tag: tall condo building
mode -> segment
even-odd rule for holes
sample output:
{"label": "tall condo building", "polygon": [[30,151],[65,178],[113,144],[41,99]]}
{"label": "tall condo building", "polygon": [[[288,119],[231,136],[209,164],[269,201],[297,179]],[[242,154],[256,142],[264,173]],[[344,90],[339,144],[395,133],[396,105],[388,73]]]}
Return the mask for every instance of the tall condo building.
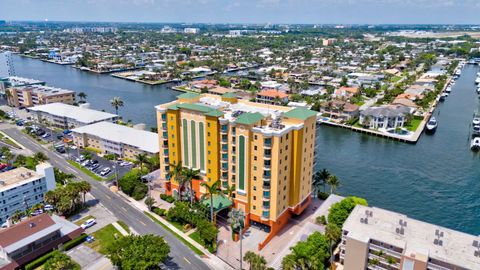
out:
{"label": "tall condo building", "polygon": [[179,192],[179,185],[176,179],[170,179],[171,165],[180,163],[186,167],[200,170],[201,179],[193,181],[193,191],[198,200],[206,191],[199,183],[204,182],[211,184],[216,181],[221,181],[221,189],[234,188],[234,206],[245,211],[247,227],[253,222],[267,228],[270,232],[266,239],[259,245],[260,249],[285,225],[292,214],[300,214],[310,202],[312,172],[315,142],[316,112],[302,108],[294,108],[256,103],[238,99],[234,94],[228,93],[221,96],[208,94],[184,93],[176,101],[156,106],[157,113],[160,147],[161,179],[165,181],[164,185],[166,194],[177,196]]}
{"label": "tall condo building", "polygon": [[376,270],[453,270],[480,269],[480,237],[456,231],[410,218],[402,214],[374,207],[369,207],[357,205],[348,218],[343,226],[342,241],[340,245],[340,260],[346,270],[363,270],[367,269]]}

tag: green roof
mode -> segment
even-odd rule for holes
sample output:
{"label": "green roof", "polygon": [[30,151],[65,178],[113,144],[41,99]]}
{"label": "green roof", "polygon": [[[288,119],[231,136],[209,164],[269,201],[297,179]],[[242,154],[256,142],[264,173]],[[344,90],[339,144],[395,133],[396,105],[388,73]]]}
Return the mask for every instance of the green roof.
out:
{"label": "green roof", "polygon": [[178,110],[179,109],[177,105],[179,104],[173,104],[169,106],[168,105],[167,109],[174,110]]}
{"label": "green roof", "polygon": [[178,104],[177,103],[177,107],[183,109],[198,111],[203,113],[207,113],[215,109],[212,108],[207,106],[206,106],[198,104],[182,103]]}
{"label": "green roof", "polygon": [[222,95],[222,97],[227,98],[237,98],[237,95],[235,93],[229,92],[230,93],[226,93]]}
{"label": "green roof", "polygon": [[187,92],[182,94],[181,94],[176,97],[178,98],[180,98],[189,99],[195,98],[201,95],[197,93]]}
{"label": "green roof", "polygon": [[291,118],[296,118],[301,120],[305,120],[313,116],[317,116],[317,112],[304,108],[300,108],[300,107],[291,110],[283,114],[285,116]]}
{"label": "green roof", "polygon": [[258,112],[254,113],[250,113],[248,112],[242,114],[236,119],[235,123],[250,125],[255,123],[259,121],[265,117],[260,113]]}
{"label": "green roof", "polygon": [[218,110],[213,110],[207,113],[205,113],[206,116],[219,117],[223,116],[225,114],[222,111]]}
{"label": "green roof", "polygon": [[[213,201],[214,211],[217,212],[218,212],[231,206],[232,204],[231,200],[229,200],[226,196],[222,195],[215,194],[214,196],[213,194]],[[210,200],[209,198],[203,200],[202,203],[208,207],[210,207]]]}

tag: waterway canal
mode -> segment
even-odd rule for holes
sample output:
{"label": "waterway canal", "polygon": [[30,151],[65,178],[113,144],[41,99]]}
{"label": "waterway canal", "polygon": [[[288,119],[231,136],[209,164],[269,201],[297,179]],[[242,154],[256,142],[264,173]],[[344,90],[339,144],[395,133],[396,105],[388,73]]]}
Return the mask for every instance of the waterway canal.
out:
{"label": "waterway canal", "polygon": [[[473,234],[480,234],[480,200],[478,196],[480,188],[480,156],[469,151],[469,133],[473,114],[478,102],[474,82],[477,67],[467,65],[446,101],[440,104],[435,112],[439,125],[435,135],[422,135],[418,143],[414,145],[397,142],[324,125],[319,128],[317,139],[317,169],[327,168],[341,179],[340,194],[365,197],[372,205],[400,212],[416,218]],[[108,101],[113,97],[119,95],[125,102],[125,106],[119,110],[124,119],[145,123],[149,126],[155,126],[155,117],[154,106],[174,99],[180,93],[169,89],[167,85],[151,86],[132,82],[105,75],[99,75],[77,70],[68,66],[61,66],[31,59],[14,56],[14,64],[17,75],[46,81],[50,85],[85,92],[92,108],[114,112]]]}

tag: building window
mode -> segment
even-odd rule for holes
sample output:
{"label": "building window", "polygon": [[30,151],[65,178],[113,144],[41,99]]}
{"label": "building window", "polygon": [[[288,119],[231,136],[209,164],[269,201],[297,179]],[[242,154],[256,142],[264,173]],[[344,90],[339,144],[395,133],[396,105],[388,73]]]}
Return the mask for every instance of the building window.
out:
{"label": "building window", "polygon": [[184,155],[183,161],[185,165],[185,166],[189,166],[189,158],[188,135],[188,131],[187,120],[185,119],[183,119],[183,137]]}
{"label": "building window", "polygon": [[243,136],[239,136],[239,189],[241,190],[245,190],[245,178],[246,158],[246,154],[245,137]]}

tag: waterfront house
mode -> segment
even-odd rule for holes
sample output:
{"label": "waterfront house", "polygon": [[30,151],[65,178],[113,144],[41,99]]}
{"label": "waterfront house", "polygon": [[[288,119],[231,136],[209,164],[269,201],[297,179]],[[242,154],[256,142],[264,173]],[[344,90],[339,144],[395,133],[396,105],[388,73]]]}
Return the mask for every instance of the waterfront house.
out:
{"label": "waterfront house", "polygon": [[271,104],[278,104],[287,103],[289,99],[289,95],[285,93],[278,90],[272,89],[268,89],[270,90],[263,90],[257,93],[256,98],[256,102],[260,103]]}
{"label": "waterfront house", "polygon": [[320,104],[320,111],[323,115],[327,115],[331,118],[340,120],[341,121],[348,121],[355,118],[359,116],[359,106],[350,103],[345,101],[339,100],[335,100],[327,102]]}
{"label": "waterfront house", "polygon": [[406,124],[408,116],[412,114],[416,109],[401,105],[383,105],[378,107],[370,107],[365,110],[360,112],[359,123],[362,125],[372,129],[377,129],[400,128]]}

